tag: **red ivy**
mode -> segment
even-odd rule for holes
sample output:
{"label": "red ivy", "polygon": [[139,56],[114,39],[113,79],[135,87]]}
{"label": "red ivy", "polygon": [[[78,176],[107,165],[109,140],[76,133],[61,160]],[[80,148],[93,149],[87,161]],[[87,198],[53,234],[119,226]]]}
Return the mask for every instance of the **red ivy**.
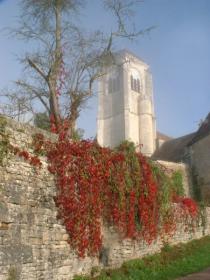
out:
{"label": "red ivy", "polygon": [[[140,153],[128,153],[128,146],[123,144],[117,152],[107,148],[100,148],[95,141],[80,141],[76,142],[68,139],[67,134],[68,123],[66,121],[59,129],[58,141],[54,143],[44,140],[43,136],[39,134],[36,139],[34,148],[36,153],[45,150],[48,161],[48,170],[55,175],[57,190],[57,194],[55,198],[55,202],[58,208],[58,216],[63,222],[69,235],[69,243],[78,253],[82,258],[86,255],[95,255],[99,253],[102,245],[102,238],[101,227],[103,222],[116,227],[120,235],[124,238],[139,239],[143,239],[149,244],[156,239],[158,234],[162,232],[169,234],[175,229],[176,220],[178,212],[180,217],[188,221],[197,218],[198,210],[196,203],[192,199],[181,197],[175,194],[171,195],[171,208],[175,203],[180,210],[172,211],[163,219],[160,215],[159,183],[153,174],[152,168],[147,158]],[[42,166],[38,157],[29,155],[26,151],[21,151],[15,147],[14,153],[22,157],[34,166]],[[52,124],[52,131],[57,132],[56,126]],[[54,120],[51,116],[51,122],[54,124]]]}
{"label": "red ivy", "polygon": [[43,165],[42,164],[40,160],[37,156],[34,156],[30,154],[25,150],[21,150],[17,147],[15,147],[11,146],[11,150],[14,154],[19,156],[19,157],[24,159],[24,160],[29,162],[32,166],[36,167],[40,167],[39,168]]}

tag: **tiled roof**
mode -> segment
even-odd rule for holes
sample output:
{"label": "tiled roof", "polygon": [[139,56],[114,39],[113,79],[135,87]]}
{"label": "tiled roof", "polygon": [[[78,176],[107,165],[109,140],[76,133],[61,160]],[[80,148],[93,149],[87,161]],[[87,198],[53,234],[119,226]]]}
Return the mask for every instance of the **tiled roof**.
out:
{"label": "tiled roof", "polygon": [[157,160],[163,160],[167,161],[178,162],[182,161],[184,156],[187,145],[192,139],[195,135],[195,133],[193,133],[188,135],[167,141],[164,143],[162,145],[159,149],[156,150],[152,156],[152,159]]}
{"label": "tiled roof", "polygon": [[135,54],[131,51],[126,49],[121,49],[123,50],[119,50],[116,54],[126,55],[126,54],[130,55],[134,57],[138,60],[142,62],[146,65],[148,66],[148,64],[140,57]]}
{"label": "tiled roof", "polygon": [[163,140],[166,141],[173,139],[173,138],[158,131],[157,132],[157,139]]}
{"label": "tiled roof", "polygon": [[185,154],[186,148],[192,145],[201,139],[209,135],[210,135],[210,112],[208,115],[201,125],[199,129],[195,132],[185,136],[174,139],[169,140],[162,144],[160,148],[156,150],[152,156],[153,160],[163,160],[175,162],[179,162],[183,160]]}

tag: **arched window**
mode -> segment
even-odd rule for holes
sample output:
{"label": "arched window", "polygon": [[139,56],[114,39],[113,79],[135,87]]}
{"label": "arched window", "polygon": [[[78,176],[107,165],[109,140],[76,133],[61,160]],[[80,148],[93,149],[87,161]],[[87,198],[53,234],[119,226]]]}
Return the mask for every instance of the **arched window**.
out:
{"label": "arched window", "polygon": [[137,71],[132,71],[134,72],[130,75],[130,79],[131,89],[132,90],[139,93],[141,92],[141,86],[139,74]]}

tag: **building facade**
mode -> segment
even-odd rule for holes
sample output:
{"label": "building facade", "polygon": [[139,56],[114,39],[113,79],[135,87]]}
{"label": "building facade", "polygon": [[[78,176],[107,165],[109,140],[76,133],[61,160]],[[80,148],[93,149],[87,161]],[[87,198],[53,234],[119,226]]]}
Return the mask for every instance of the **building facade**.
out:
{"label": "building facade", "polygon": [[115,64],[104,70],[106,74],[101,77],[99,81],[99,99],[98,108],[97,131],[97,141],[101,146],[114,148],[115,147],[125,140],[133,141],[137,148],[141,146],[141,150],[145,155],[150,156],[152,155],[156,148],[156,125],[154,109],[153,95],[152,76],[149,69],[149,66],[139,58],[127,51],[121,51],[115,55]]}

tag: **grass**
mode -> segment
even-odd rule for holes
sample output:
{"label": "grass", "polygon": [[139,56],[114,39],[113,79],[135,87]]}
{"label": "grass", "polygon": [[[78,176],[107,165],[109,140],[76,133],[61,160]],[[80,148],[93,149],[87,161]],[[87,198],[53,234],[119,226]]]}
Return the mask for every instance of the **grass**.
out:
{"label": "grass", "polygon": [[198,240],[194,240],[186,244],[180,244],[173,247],[167,244],[162,248],[161,252],[151,256],[146,257],[142,259],[138,259],[129,261],[123,264],[121,268],[114,270],[110,270],[102,271],[100,275],[96,277],[84,277],[78,276],[73,279],[78,280],[89,280],[93,279],[98,280],[162,280],[169,280],[192,273],[200,271],[210,266],[210,235]]}

